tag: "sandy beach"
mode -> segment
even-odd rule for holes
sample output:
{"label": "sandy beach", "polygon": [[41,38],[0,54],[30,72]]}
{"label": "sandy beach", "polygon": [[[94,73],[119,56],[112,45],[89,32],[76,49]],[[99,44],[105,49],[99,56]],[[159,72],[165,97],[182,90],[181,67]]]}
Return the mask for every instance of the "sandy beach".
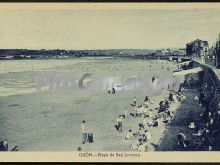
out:
{"label": "sandy beach", "polygon": [[[83,59],[62,60],[59,61],[55,60],[42,61],[40,67],[36,61],[15,61],[23,65],[14,65],[14,62],[9,61],[5,61],[1,64],[1,68],[10,67],[12,64],[15,68],[10,72],[1,73],[1,83],[0,112],[1,122],[0,126],[1,138],[7,138],[9,142],[9,147],[18,146],[20,151],[75,151],[79,146],[85,151],[130,151],[131,141],[124,141],[125,133],[130,129],[138,129],[138,124],[143,120],[140,118],[134,118],[129,115],[123,120],[123,133],[118,133],[114,127],[118,115],[123,113],[126,108],[128,114],[133,111],[133,107],[130,105],[133,101],[133,97],[136,96],[138,104],[142,104],[146,95],[152,100],[154,100],[154,104],[151,104],[149,108],[153,110],[153,114],[158,112],[154,109],[159,107],[159,102],[167,96],[168,92],[164,89],[160,95],[156,95],[148,88],[141,90],[133,90],[116,92],[116,94],[108,94],[104,91],[99,90],[95,91],[82,90],[78,89],[70,90],[45,90],[39,91],[35,89],[39,74],[45,71],[54,72],[58,72],[64,74],[70,74],[77,77],[84,72],[91,72],[94,76],[110,76],[115,77],[129,76],[141,73],[151,76],[155,74],[164,75],[172,74],[172,70],[175,70],[175,65],[166,61],[157,61],[118,59]],[[82,120],[86,120],[89,129],[94,135],[94,143],[81,144],[81,130],[80,126]],[[148,128],[152,135],[152,139],[151,143],[157,145],[162,137],[166,127],[162,122],[157,128]],[[151,151],[155,150],[154,145],[149,145],[148,150]],[[180,104],[176,103],[171,108],[176,109]],[[29,64],[27,68],[23,66],[26,62]],[[164,68],[171,67],[169,72]],[[15,66],[19,67],[18,71]]]}

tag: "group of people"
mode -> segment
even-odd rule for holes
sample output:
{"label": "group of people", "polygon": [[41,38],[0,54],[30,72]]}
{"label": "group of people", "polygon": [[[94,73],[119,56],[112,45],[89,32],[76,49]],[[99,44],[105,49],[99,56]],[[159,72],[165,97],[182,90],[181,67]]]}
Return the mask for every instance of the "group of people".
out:
{"label": "group of people", "polygon": [[8,140],[6,139],[2,140],[0,142],[0,152],[3,151],[3,152],[5,151],[14,151],[12,152],[17,151],[18,151],[18,146],[14,146],[14,147],[10,149],[12,150],[9,150],[9,147]]}
{"label": "group of people", "polygon": [[109,88],[107,92],[109,94],[115,94],[116,92],[114,85],[113,84],[111,89]]}
{"label": "group of people", "polygon": [[[154,104],[155,102],[156,101],[149,99],[147,95],[142,102],[140,103],[139,104],[136,97],[133,98],[133,101],[131,105],[134,108],[128,113],[126,108],[123,113],[119,114],[115,121],[116,123],[114,126],[117,131],[124,136],[124,140],[129,141],[131,142],[130,149],[133,151],[138,151],[142,152],[147,151],[152,139],[151,129],[153,129],[159,126],[161,122],[166,123],[164,124],[169,123],[169,121],[174,117],[174,113],[171,109],[170,111],[170,106],[172,102],[176,103],[177,102],[182,101],[186,98],[185,97],[179,93],[175,94],[174,93],[170,93],[168,98],[167,98],[163,100],[159,103],[159,107],[154,109],[150,108],[150,104]],[[82,134],[82,143],[84,144],[88,142],[90,143],[93,142],[93,134],[88,132],[87,128],[86,123],[83,119],[81,126]],[[136,129],[131,128],[125,129],[123,124],[126,118],[130,117],[133,118],[138,118],[139,121]],[[157,86],[158,84],[159,79],[159,75],[153,75],[152,78],[152,85]],[[115,90],[114,86],[111,86],[113,87],[108,89],[107,93],[111,94],[115,94]],[[81,147],[77,149],[79,150],[83,149]]]}
{"label": "group of people", "polygon": [[213,147],[218,143],[220,134],[219,128],[220,120],[220,106],[218,103],[218,111],[214,111],[213,109],[214,109],[213,105],[211,104],[211,100],[214,98],[210,98],[206,97],[204,92],[201,88],[200,90],[198,90],[199,94],[194,95],[194,99],[197,103],[198,101],[198,106],[201,108],[202,112],[200,115],[199,123],[195,123],[193,128],[192,135],[198,137],[199,137],[199,143],[196,147],[197,150],[213,150]]}
{"label": "group of people", "polygon": [[174,116],[175,110],[173,110],[170,108],[173,102],[174,103],[182,102],[186,99],[186,95],[185,97],[181,92],[173,93],[170,92],[168,98],[165,99],[161,101],[160,102],[159,104],[158,115],[160,119],[162,118],[164,123],[169,123]]}
{"label": "group of people", "polygon": [[[124,138],[126,141],[131,140],[132,142],[131,146],[130,144],[130,149],[133,151],[142,151],[142,152],[146,151],[147,145],[151,139],[151,134],[147,128],[147,127],[151,125],[147,120],[147,117],[152,116],[152,111],[147,112],[148,106],[150,103],[150,101],[148,97],[146,95],[143,105],[137,105],[137,99],[135,96],[133,99],[133,103],[130,105],[134,107],[134,113],[131,113],[129,114],[135,118],[138,117],[143,117],[144,115],[144,120],[141,124],[140,122],[137,130],[128,129],[130,130],[124,134]],[[123,120],[128,117],[127,114],[127,110],[125,109],[124,113],[119,115],[116,121],[117,121],[117,124],[115,126],[116,130],[120,133],[124,132],[123,131]],[[148,116],[147,114],[148,112]]]}
{"label": "group of people", "polygon": [[[159,105],[159,108],[154,109],[156,110],[149,108],[150,104],[155,104],[154,100],[150,100],[147,95],[142,104],[138,104],[137,102],[137,98],[135,97],[133,98],[133,102],[131,105],[133,108],[133,112],[130,112],[130,116],[133,118],[137,118],[141,119],[141,123],[140,121],[136,130],[129,129],[129,131],[125,133],[125,140],[129,140],[132,142],[130,148],[133,151],[138,151],[142,152],[147,151],[148,145],[150,144],[152,137],[152,135],[150,131],[150,128],[155,128],[159,126],[161,121],[165,123],[173,118],[174,114],[175,113],[170,110],[169,111],[169,107],[172,102],[174,102],[172,98],[170,98],[167,100],[161,101]],[[121,113],[117,119],[117,125],[115,125],[116,128],[119,133],[123,132],[123,124],[122,126],[123,121],[126,117],[126,112],[123,116]],[[161,110],[163,105],[167,108]],[[178,97],[183,97],[179,95]]]}
{"label": "group of people", "polygon": [[1,141],[0,142],[0,151],[8,151],[8,140],[6,139]]}
{"label": "group of people", "polygon": [[[175,110],[173,110],[170,108],[172,104],[172,103],[181,102],[185,100],[187,98],[180,92],[176,92],[178,93],[169,93],[169,97],[159,102],[159,108],[155,108],[155,112],[153,113],[154,110],[150,109],[149,106],[150,104],[154,104],[154,100],[150,101],[148,97],[145,98],[143,105],[135,106],[135,113],[131,113],[129,114],[133,117],[143,117],[143,121],[139,124],[139,131],[132,134],[131,133],[131,129],[126,135],[126,139],[130,138],[131,140],[136,134],[143,138],[139,138],[139,140],[132,143],[131,147],[132,151],[135,147],[133,146],[137,146],[135,150],[142,151],[143,151],[143,145],[147,148],[147,144],[149,144],[150,143],[146,143],[150,141],[152,136],[148,129],[152,127],[158,127],[162,121],[165,125],[170,123],[175,114]],[[137,103],[136,97],[134,97],[134,101],[133,105]],[[147,137],[144,133],[146,132],[148,136]],[[180,138],[184,139],[184,135]],[[139,145],[141,149],[137,149]],[[178,137],[183,134],[179,133],[181,134]],[[181,143],[180,140],[179,143]]]}
{"label": "group of people", "polygon": [[220,119],[220,105],[218,106],[219,110],[219,111],[213,111],[213,106],[209,103],[212,101],[205,96],[205,92],[201,89],[199,89],[197,94],[195,94],[194,99],[194,101],[198,103],[198,108],[202,111],[197,120],[194,120],[190,121],[189,125],[190,133],[191,138],[187,137],[185,134],[181,133],[180,132],[177,136],[178,142],[178,146],[179,146],[181,150],[189,150],[204,151],[208,151],[215,150],[214,148],[219,142],[220,133],[219,129]]}

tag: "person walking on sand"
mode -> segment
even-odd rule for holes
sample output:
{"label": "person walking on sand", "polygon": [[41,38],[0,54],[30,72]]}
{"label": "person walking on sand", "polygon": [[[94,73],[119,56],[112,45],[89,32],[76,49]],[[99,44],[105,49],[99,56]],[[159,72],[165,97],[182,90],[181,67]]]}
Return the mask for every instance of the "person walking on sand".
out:
{"label": "person walking on sand", "polygon": [[155,77],[154,75],[152,78],[152,84],[153,84],[156,78]]}
{"label": "person walking on sand", "polygon": [[87,128],[85,122],[85,120],[83,120],[81,125],[82,137],[82,142],[84,145],[86,141],[87,143]]}
{"label": "person walking on sand", "polygon": [[153,87],[154,87],[158,86],[159,82],[159,80],[158,79],[160,75],[153,75],[152,79],[152,83]]}
{"label": "person walking on sand", "polygon": [[137,98],[135,96],[133,99],[133,105],[136,106],[137,102]]}
{"label": "person walking on sand", "polygon": [[118,125],[118,129],[119,133],[122,132],[122,116],[120,114],[119,117],[117,119]]}

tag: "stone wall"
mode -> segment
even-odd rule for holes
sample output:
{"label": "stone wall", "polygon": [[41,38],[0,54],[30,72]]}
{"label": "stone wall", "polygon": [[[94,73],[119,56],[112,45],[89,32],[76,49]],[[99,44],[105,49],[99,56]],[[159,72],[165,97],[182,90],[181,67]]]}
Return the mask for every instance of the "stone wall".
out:
{"label": "stone wall", "polygon": [[220,96],[220,82],[218,78],[215,74],[213,70],[210,68],[203,66],[202,66],[204,70],[203,72],[202,79],[202,88],[208,101],[209,101],[211,108],[210,106],[210,110],[215,113],[219,110]]}

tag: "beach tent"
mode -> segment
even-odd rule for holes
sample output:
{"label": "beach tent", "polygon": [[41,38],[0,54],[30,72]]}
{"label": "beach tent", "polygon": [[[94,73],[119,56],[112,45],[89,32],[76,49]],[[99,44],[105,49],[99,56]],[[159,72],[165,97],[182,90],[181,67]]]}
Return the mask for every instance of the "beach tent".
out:
{"label": "beach tent", "polygon": [[173,73],[173,76],[181,76],[189,74],[193,74],[198,73],[204,70],[200,67],[195,67],[197,68],[194,68],[186,70],[182,70],[178,72],[178,71]]}

